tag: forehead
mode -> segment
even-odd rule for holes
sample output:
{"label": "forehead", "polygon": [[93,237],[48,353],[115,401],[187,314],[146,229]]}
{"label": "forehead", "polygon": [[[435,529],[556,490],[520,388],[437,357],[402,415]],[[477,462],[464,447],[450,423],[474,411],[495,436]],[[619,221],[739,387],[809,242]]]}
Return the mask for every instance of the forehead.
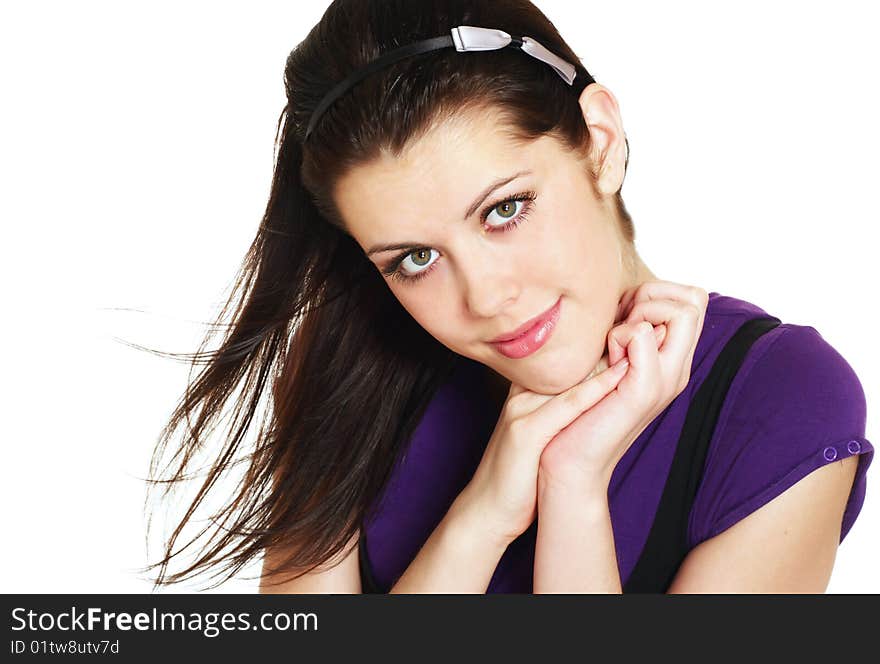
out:
{"label": "forehead", "polygon": [[443,223],[459,220],[475,197],[492,182],[525,170],[538,174],[545,171],[561,153],[555,141],[546,136],[526,143],[513,139],[498,115],[484,112],[458,115],[433,127],[423,135],[409,143],[398,157],[385,152],[375,159],[352,169],[339,180],[334,191],[335,202],[350,233],[364,248],[376,242],[391,242],[403,238],[436,238]]}

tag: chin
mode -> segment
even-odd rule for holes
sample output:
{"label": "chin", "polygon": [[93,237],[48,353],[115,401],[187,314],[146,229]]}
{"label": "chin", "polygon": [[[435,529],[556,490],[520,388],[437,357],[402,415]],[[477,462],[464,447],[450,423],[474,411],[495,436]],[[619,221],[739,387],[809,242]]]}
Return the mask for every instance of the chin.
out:
{"label": "chin", "polygon": [[545,375],[537,375],[524,386],[531,391],[547,395],[557,395],[586,380],[593,377],[601,371],[601,357],[592,364],[592,369],[573,369],[573,364],[565,364],[558,370],[552,370]]}
{"label": "chin", "polygon": [[539,394],[550,395],[557,395],[567,390],[579,382],[582,379],[574,375],[569,379],[557,376],[553,379],[542,380],[539,378],[525,385],[526,389]]}

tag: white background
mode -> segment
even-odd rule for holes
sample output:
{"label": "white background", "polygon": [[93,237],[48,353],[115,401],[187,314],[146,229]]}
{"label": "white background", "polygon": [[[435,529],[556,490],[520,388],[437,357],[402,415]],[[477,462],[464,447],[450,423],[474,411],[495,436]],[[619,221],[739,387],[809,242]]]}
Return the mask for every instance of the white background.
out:
{"label": "white background", "polygon": [[[146,562],[143,478],[153,443],[187,381],[188,366],[129,348],[117,339],[171,352],[192,352],[224,296],[258,225],[269,192],[276,122],[285,102],[282,76],[286,56],[322,15],[326,3],[289,2],[201,3],[34,2],[5,5],[0,20],[2,87],[0,142],[4,348],[2,501],[4,537],[0,583],[4,592],[150,592],[151,586],[132,571]],[[868,396],[867,439],[877,442],[880,374],[876,280],[878,115],[876,26],[868,2],[736,2],[578,2],[539,0],[537,4],[561,30],[590,72],[617,95],[632,153],[623,194],[637,226],[637,249],[660,279],[692,284],[754,302],[785,322],[814,326],[854,367]],[[829,592],[880,592],[880,487],[871,468],[865,506],[837,556]],[[218,590],[254,593],[257,581],[235,579]],[[204,580],[163,591],[180,592],[204,587]]]}

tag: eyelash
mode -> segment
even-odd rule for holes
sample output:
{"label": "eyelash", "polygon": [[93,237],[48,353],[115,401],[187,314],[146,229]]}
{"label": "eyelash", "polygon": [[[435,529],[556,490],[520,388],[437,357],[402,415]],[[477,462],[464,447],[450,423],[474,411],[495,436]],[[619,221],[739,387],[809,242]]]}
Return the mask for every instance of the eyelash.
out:
{"label": "eyelash", "polygon": [[[533,207],[533,202],[537,196],[533,190],[516,194],[497,201],[484,208],[480,215],[481,222],[485,223],[486,219],[493,210],[504,203],[515,202],[523,202],[524,204],[519,214],[509,222],[500,226],[488,227],[490,232],[504,232],[512,230],[527,218]],[[396,256],[382,272],[393,279],[409,284],[417,281],[423,278],[432,271],[437,262],[436,260],[426,269],[419,272],[412,276],[407,276],[399,270],[401,263],[411,254],[422,249],[431,249],[428,247],[415,247]]]}

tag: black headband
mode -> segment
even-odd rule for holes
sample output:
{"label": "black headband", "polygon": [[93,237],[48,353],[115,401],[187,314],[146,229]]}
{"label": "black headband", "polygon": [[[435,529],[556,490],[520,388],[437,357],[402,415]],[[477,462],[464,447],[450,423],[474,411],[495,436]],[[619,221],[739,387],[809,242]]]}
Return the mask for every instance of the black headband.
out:
{"label": "black headband", "polygon": [[[451,29],[450,34],[420,41],[390,51],[371,61],[338,83],[327,93],[314,110],[308,124],[304,139],[306,141],[322,115],[336,99],[340,97],[350,88],[374,72],[402,59],[428,52],[454,46],[458,52],[471,51],[496,50],[507,47],[517,48],[552,67],[568,84],[572,85],[576,76],[576,71],[573,65],[557,56],[529,37],[514,37],[501,30],[471,26],[458,26]],[[594,82],[593,78],[587,73],[589,82]]]}

